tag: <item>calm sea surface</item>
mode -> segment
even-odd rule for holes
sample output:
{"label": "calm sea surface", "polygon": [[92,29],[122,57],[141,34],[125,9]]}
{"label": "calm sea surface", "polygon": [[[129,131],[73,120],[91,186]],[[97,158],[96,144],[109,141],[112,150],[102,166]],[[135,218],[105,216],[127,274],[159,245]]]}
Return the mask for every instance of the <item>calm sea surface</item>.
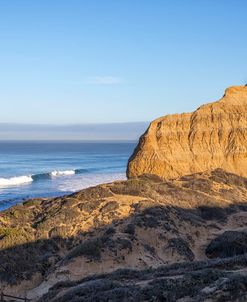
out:
{"label": "calm sea surface", "polygon": [[94,143],[79,142],[0,142],[0,210],[4,209],[25,199],[35,197],[45,197],[62,195],[77,191],[83,188],[95,185],[101,183],[108,182],[119,179],[125,179],[125,172],[128,159],[135,147],[136,143],[113,143],[93,142]]}

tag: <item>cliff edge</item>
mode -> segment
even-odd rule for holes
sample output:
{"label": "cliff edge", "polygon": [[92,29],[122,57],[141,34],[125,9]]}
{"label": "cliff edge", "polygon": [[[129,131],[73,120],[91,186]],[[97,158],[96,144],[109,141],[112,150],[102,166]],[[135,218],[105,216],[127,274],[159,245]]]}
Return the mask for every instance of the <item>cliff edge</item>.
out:
{"label": "cliff edge", "polygon": [[155,120],[150,125],[146,132],[142,135],[136,148],[128,163],[127,174],[128,178],[139,176],[145,174],[154,174],[166,179],[171,179],[194,173],[209,171],[219,168],[246,177],[247,175],[247,86],[234,86],[226,89],[224,96],[219,101],[203,105],[193,112],[180,114],[168,115]]}

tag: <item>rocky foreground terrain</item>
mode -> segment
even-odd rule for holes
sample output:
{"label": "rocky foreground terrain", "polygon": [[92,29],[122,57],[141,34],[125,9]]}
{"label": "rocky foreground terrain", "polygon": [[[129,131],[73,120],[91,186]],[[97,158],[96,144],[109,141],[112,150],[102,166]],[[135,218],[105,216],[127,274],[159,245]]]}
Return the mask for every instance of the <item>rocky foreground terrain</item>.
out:
{"label": "rocky foreground terrain", "polygon": [[149,175],[86,189],[72,195],[51,199],[30,200],[0,213],[0,272],[1,288],[7,293],[22,295],[42,302],[85,301],[247,301],[247,295],[247,213],[247,179],[218,169],[217,170],[185,176],[175,180],[165,180],[157,176]]}

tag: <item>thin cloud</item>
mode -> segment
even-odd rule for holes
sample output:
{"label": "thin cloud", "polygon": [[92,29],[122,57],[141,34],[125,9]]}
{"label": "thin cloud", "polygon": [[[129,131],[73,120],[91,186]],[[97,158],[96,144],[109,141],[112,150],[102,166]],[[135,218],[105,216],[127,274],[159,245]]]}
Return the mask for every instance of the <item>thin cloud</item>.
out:
{"label": "thin cloud", "polygon": [[137,140],[140,136],[146,129],[148,126],[149,122],[125,122],[127,123],[83,124],[52,125],[46,124],[12,124],[0,123],[0,144],[2,140],[51,140],[55,141],[60,140],[112,140],[118,141],[123,140]]}
{"label": "thin cloud", "polygon": [[88,77],[86,82],[89,84],[104,85],[114,85],[123,83],[123,79],[119,77],[113,76],[96,76],[92,77]]}

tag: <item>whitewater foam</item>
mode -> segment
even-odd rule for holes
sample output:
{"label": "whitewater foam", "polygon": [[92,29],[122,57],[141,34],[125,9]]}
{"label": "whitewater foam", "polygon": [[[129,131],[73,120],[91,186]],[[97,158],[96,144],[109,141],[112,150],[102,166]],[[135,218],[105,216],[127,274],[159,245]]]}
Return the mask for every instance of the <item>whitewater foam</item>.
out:
{"label": "whitewater foam", "polygon": [[31,183],[33,180],[31,176],[16,176],[18,177],[4,178],[0,178],[0,187],[4,187],[15,186],[24,184]]}
{"label": "whitewater foam", "polygon": [[49,174],[53,177],[59,176],[74,175],[76,173],[75,170],[68,170],[60,171],[55,170],[53,171]]}
{"label": "whitewater foam", "polygon": [[88,174],[78,175],[77,177],[73,178],[73,182],[64,182],[58,185],[58,190],[62,192],[73,192],[78,191],[82,189],[97,185],[104,183],[106,183],[118,180],[126,180],[126,174],[124,173],[112,173],[106,174],[99,173],[95,174]]}

